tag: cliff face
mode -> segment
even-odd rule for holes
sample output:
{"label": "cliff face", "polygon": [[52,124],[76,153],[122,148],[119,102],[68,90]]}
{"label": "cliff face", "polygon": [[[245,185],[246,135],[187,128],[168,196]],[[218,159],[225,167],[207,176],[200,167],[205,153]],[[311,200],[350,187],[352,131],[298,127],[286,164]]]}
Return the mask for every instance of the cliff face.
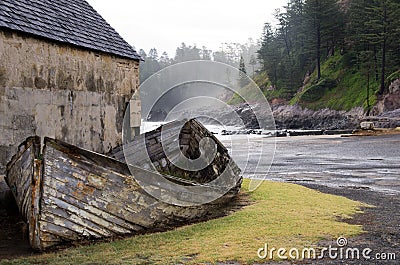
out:
{"label": "cliff face", "polygon": [[400,79],[395,79],[397,80],[393,81],[389,87],[388,93],[383,96],[378,102],[374,108],[373,110],[373,114],[376,115],[380,115],[386,112],[391,112],[397,109],[400,109]]}

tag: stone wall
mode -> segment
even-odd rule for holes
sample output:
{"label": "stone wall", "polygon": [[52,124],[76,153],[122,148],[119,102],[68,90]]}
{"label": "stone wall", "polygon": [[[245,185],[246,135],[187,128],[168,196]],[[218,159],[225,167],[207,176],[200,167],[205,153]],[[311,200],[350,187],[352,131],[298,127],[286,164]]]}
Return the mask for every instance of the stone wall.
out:
{"label": "stone wall", "polygon": [[4,169],[4,166],[14,153],[19,144],[31,135],[47,136],[62,140],[75,145],[98,152],[105,153],[122,142],[121,137],[123,118],[126,107],[132,95],[137,94],[139,85],[139,62],[110,55],[103,53],[91,51],[28,36],[13,32],[0,31],[0,175]]}

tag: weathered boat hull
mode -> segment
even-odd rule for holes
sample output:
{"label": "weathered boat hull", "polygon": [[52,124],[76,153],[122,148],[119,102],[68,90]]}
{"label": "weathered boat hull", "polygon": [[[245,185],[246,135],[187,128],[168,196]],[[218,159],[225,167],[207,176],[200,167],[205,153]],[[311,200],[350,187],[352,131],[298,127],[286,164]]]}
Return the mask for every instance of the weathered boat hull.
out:
{"label": "weathered boat hull", "polygon": [[[98,154],[49,138],[45,138],[42,156],[40,150],[40,139],[36,137],[31,137],[24,143],[7,167],[7,175],[6,180],[12,191],[22,215],[29,226],[30,245],[37,250],[43,250],[53,246],[68,242],[112,237],[165,228],[172,225],[193,221],[213,213],[222,205],[227,203],[238,193],[242,179],[239,175],[238,169],[234,167],[232,178],[236,183],[226,194],[217,200],[203,205],[186,207],[169,204],[156,199],[148,194],[136,181],[127,164],[106,156]],[[156,178],[160,176],[140,168],[135,168],[136,174]],[[177,191],[184,193],[190,182],[184,181]],[[179,182],[179,178],[173,181]],[[232,161],[228,162],[233,165]]]}

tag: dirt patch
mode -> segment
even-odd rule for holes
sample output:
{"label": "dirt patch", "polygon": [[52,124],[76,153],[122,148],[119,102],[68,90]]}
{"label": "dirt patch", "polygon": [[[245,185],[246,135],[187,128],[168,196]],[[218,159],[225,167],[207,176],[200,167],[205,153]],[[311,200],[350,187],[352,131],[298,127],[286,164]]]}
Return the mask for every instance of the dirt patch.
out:
{"label": "dirt patch", "polygon": [[372,130],[357,130],[352,133],[354,134],[344,135],[341,137],[349,137],[366,136],[376,136],[389,135],[393,135],[400,134],[400,128],[392,129],[377,129],[379,128]]}
{"label": "dirt patch", "polygon": [[2,215],[4,216],[0,216],[0,260],[5,259],[10,259],[23,256],[32,255],[32,250],[29,244],[27,232],[27,228],[21,217],[18,215],[10,216],[6,216]]}

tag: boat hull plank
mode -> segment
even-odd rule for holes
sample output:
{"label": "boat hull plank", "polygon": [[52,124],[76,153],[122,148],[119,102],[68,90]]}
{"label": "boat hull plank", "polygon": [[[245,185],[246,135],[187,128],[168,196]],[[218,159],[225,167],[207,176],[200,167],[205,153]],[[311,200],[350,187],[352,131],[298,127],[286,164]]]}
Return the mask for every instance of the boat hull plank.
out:
{"label": "boat hull plank", "polygon": [[[40,139],[36,137],[30,138],[24,143],[7,167],[7,182],[11,188],[22,215],[29,226],[30,243],[33,248],[40,251],[58,245],[71,242],[114,237],[167,229],[178,225],[203,219],[209,216],[214,216],[238,194],[242,179],[238,167],[230,158],[226,149],[216,139],[218,152],[212,164],[199,172],[186,172],[175,167],[163,152],[168,148],[172,153],[184,150],[190,159],[198,155],[199,141],[205,137],[214,137],[200,124],[194,120],[168,124],[159,129],[137,138],[135,145],[127,146],[136,161],[145,161],[150,152],[150,163],[154,163],[161,173],[178,175],[178,177],[164,176],[178,185],[168,182],[163,186],[159,186],[160,173],[143,168],[126,164],[122,147],[114,153],[114,158],[89,151],[49,138],[45,138],[43,150],[41,155]],[[150,188],[161,193],[165,190],[172,190],[179,196],[192,196],[211,197],[222,188],[218,186],[203,186],[214,180],[226,169],[231,178],[232,183],[218,183],[218,185],[229,185],[230,189],[223,197],[206,204],[194,206],[180,206],[163,202],[148,194],[138,183],[137,178],[146,178]],[[160,139],[165,137],[170,140],[169,144],[163,146]],[[201,187],[207,187],[205,194],[197,194]],[[174,138],[180,132],[178,142]],[[181,145],[185,142],[186,146]]]}

